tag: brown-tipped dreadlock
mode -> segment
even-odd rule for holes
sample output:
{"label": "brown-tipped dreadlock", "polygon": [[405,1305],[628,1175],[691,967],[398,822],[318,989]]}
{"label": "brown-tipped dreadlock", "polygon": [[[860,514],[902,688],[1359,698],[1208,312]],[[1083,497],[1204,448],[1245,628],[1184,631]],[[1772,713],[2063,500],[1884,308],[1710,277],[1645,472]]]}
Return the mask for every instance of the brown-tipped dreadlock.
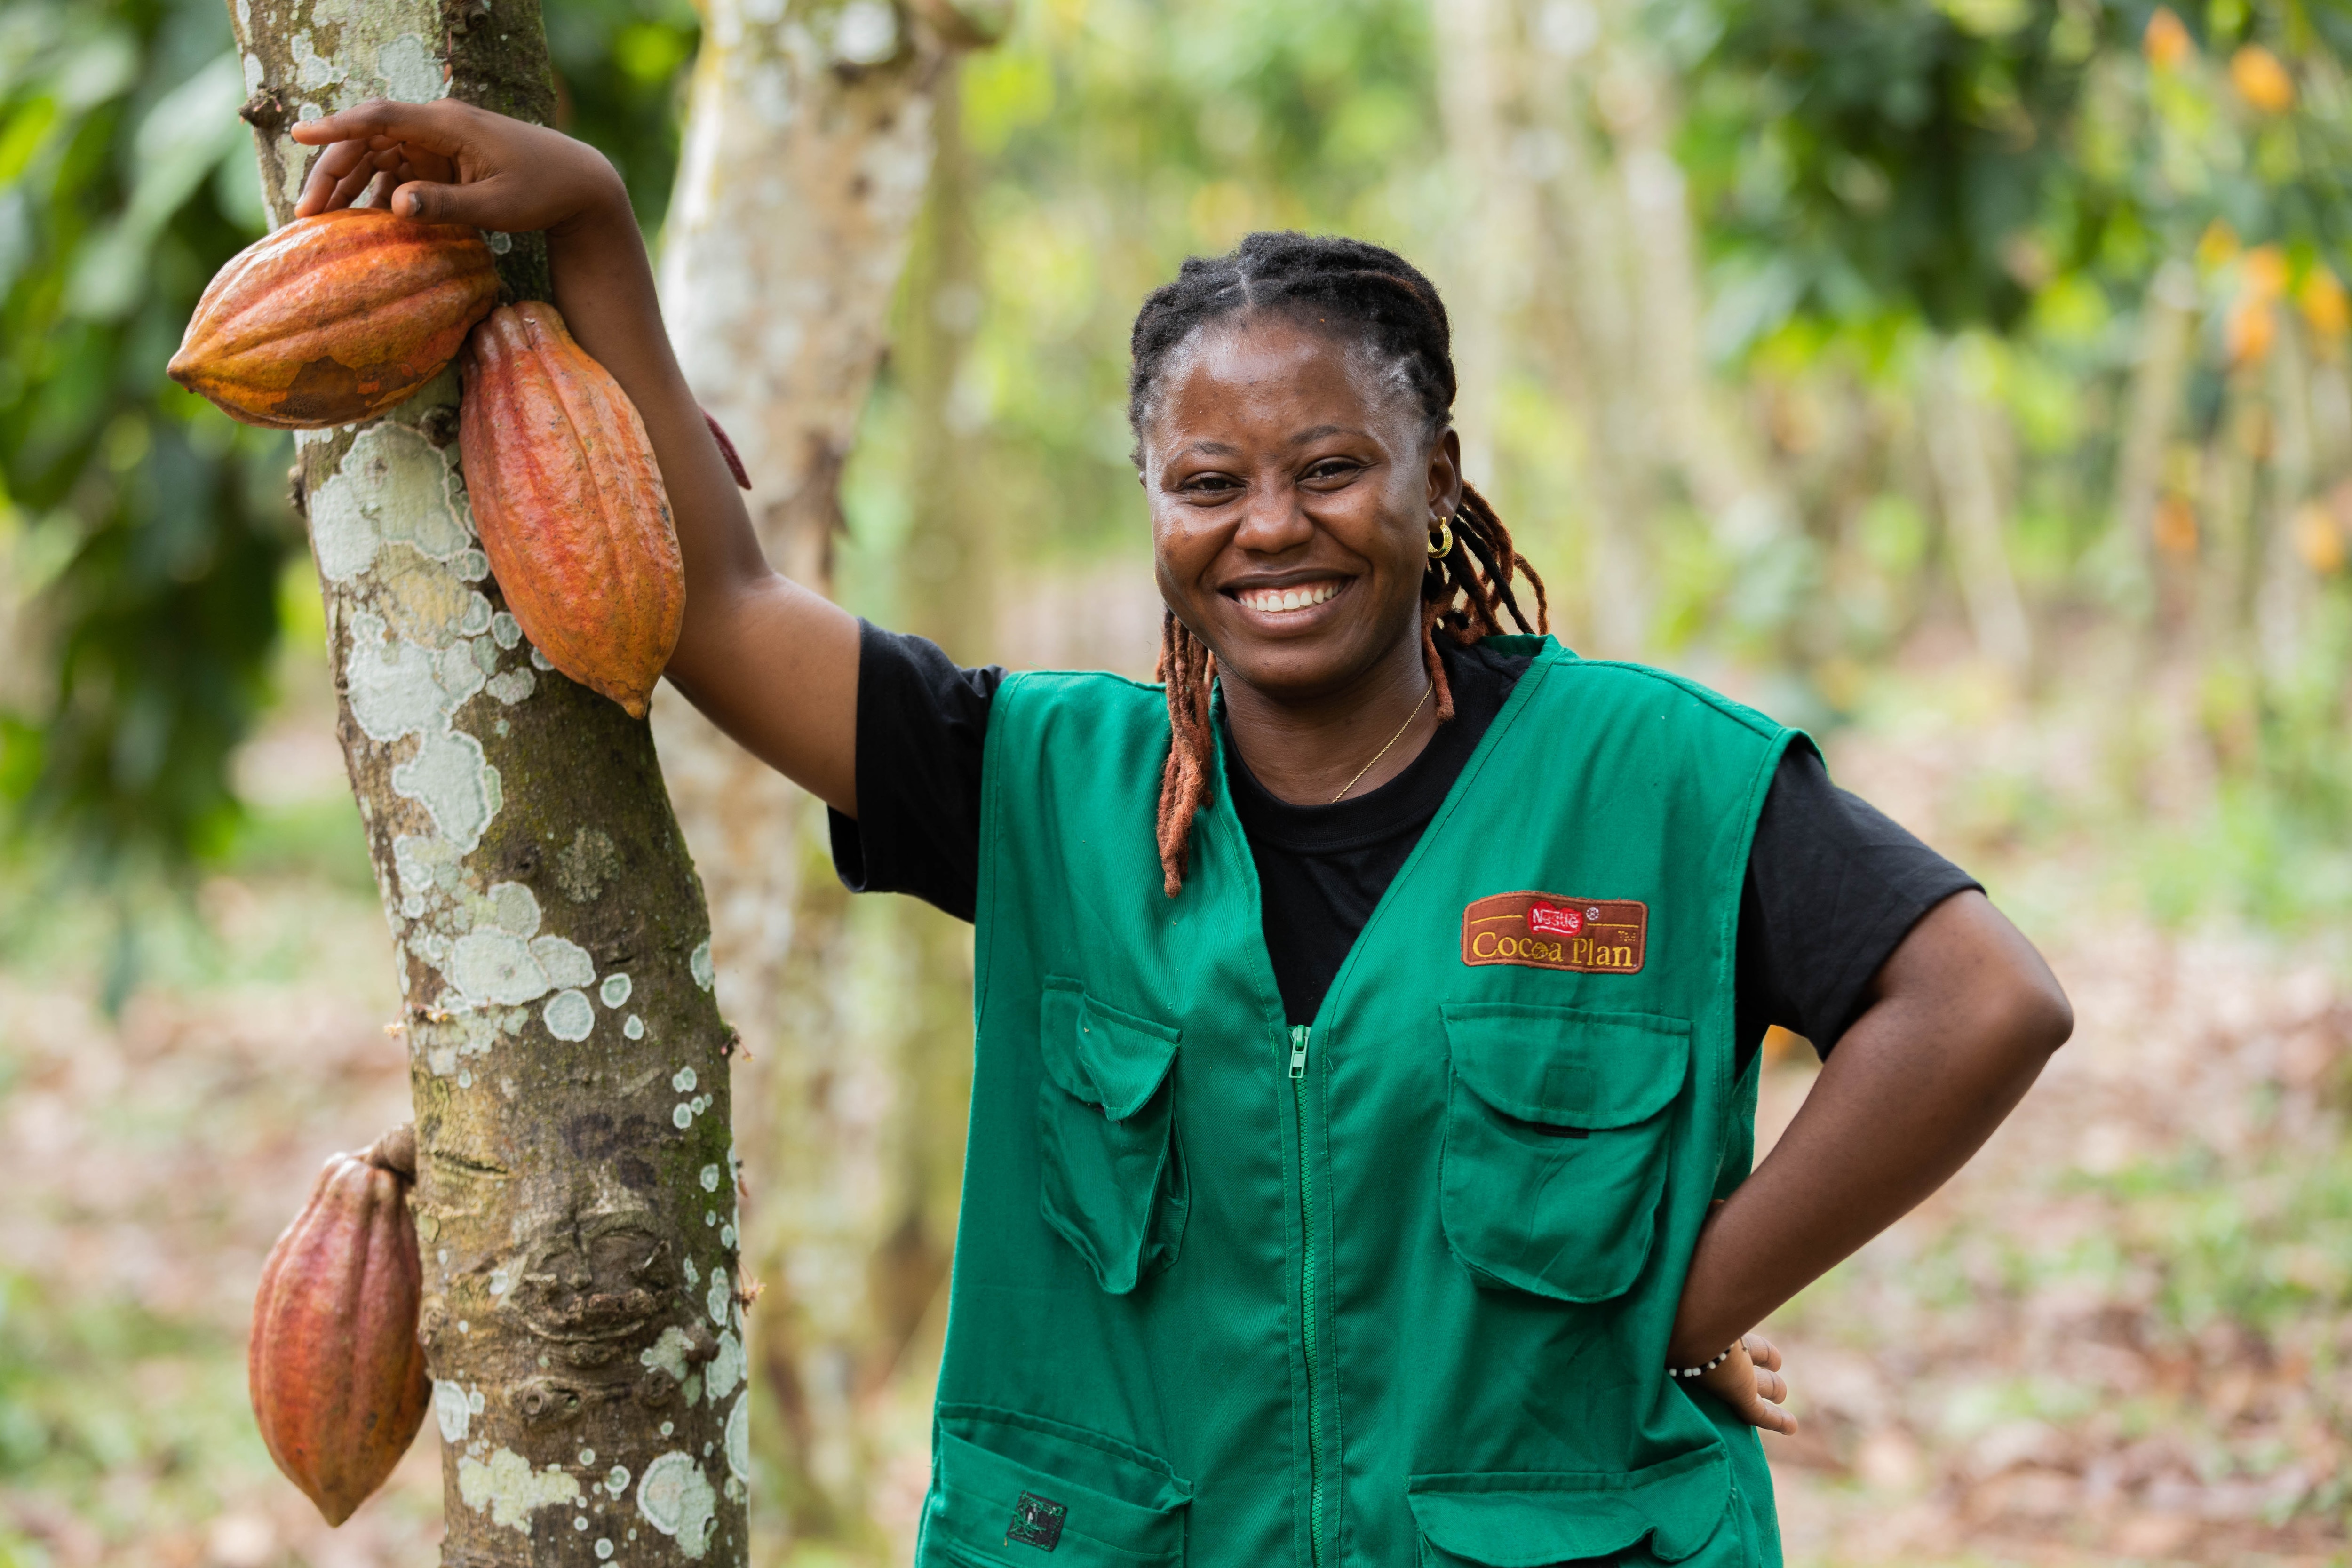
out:
{"label": "brown-tipped dreadlock", "polygon": [[1213,654],[1171,611],[1164,610],[1162,643],[1155,679],[1165,681],[1172,742],[1164,765],[1157,822],[1157,837],[1166,896],[1173,899],[1181,889],[1192,823],[1206,790],[1214,753],[1211,697],[1215,670]]}
{"label": "brown-tipped dreadlock", "polygon": [[[1445,309],[1427,279],[1395,253],[1352,239],[1261,231],[1250,234],[1229,257],[1186,259],[1177,279],[1149,296],[1133,326],[1129,419],[1139,441],[1161,366],[1173,350],[1206,322],[1250,311],[1278,312],[1365,343],[1420,403],[1433,436],[1446,427],[1456,387]],[[1453,547],[1428,563],[1423,584],[1422,647],[1442,723],[1454,718],[1454,701],[1433,637],[1440,628],[1457,645],[1502,632],[1505,611],[1522,632],[1548,630],[1548,602],[1540,577],[1515,551],[1509,531],[1482,496],[1466,485],[1452,522]],[[1211,653],[1171,611],[1164,613],[1159,678],[1166,682],[1171,737],[1160,792],[1156,834],[1167,897],[1181,891],[1193,819],[1208,790],[1215,761],[1211,698],[1216,666]],[[1519,574],[1535,589],[1536,616],[1531,626],[1513,590]]]}

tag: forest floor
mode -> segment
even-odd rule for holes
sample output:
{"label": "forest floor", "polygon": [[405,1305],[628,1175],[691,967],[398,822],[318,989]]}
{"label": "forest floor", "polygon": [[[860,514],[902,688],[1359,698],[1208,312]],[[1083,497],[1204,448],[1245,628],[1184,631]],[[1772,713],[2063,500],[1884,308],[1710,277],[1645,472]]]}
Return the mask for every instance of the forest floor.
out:
{"label": "forest floor", "polygon": [[[1803,1431],[1769,1441],[1792,1565],[2347,1563],[2346,1467],[2352,1451],[2352,1173],[2343,1119],[2352,1101],[2352,985],[2320,938],[2263,934],[2236,917],[2147,919],[2140,891],[2116,892],[2098,835],[2026,828],[2001,778],[2064,778],[2071,731],[2063,716],[1979,722],[1964,690],[1940,689],[1832,745],[1838,774],[1975,868],[2049,952],[2077,1005],[2079,1033],[1984,1155],[1943,1193],[1778,1317]],[[260,762],[277,790],[235,858],[200,886],[185,913],[143,911],[141,986],[113,1021],[97,1005],[116,917],[106,903],[15,879],[0,888],[0,1568],[422,1568],[439,1537],[437,1446],[420,1442],[385,1492],[332,1533],[272,1469],[246,1411],[243,1329],[261,1258],[330,1150],[355,1148],[405,1114],[404,1056],[382,1027],[395,1008],[383,928],[334,758],[314,726],[269,737]],[[1797,1044],[1777,1053],[1764,1092],[1767,1138],[1794,1112],[1815,1069]]]}

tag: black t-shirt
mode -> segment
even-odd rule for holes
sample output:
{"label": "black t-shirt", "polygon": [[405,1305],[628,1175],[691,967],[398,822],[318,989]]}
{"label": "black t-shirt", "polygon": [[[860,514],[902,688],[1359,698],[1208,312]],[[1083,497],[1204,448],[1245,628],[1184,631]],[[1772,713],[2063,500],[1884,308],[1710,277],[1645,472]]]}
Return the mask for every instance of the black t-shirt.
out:
{"label": "black t-shirt", "polygon": [[[1759,818],[1742,892],[1736,961],[1737,1038],[1743,1059],[1772,1023],[1805,1037],[1825,1054],[1865,1006],[1870,979],[1919,918],[1946,897],[1979,884],[1865,802],[1833,786],[1812,748],[1798,743],[1786,750]],[[1265,791],[1228,743],[1227,782],[1259,875],[1265,939],[1289,1022],[1310,1023],[1354,940],[1529,662],[1480,647],[1459,650],[1441,643],[1456,711],[1402,773],[1377,789],[1333,805],[1291,805]],[[934,643],[866,625],[862,627],[856,761],[860,818],[831,817],[835,868],[851,890],[908,892],[964,921],[972,918],[977,894],[982,755],[990,707],[1003,670],[957,668]]]}

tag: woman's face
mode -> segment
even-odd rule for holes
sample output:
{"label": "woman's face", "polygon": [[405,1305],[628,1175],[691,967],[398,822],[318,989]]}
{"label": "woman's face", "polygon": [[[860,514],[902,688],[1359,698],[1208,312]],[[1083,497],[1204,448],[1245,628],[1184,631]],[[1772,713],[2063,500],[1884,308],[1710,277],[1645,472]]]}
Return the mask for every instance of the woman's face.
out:
{"label": "woman's face", "polygon": [[1430,533],[1459,504],[1458,441],[1450,430],[1432,442],[1417,398],[1382,377],[1377,361],[1347,341],[1282,318],[1243,318],[1205,327],[1170,357],[1142,434],[1142,480],[1150,499],[1158,581],[1167,605],[1214,652],[1222,670],[1276,701],[1309,701],[1348,692],[1402,655],[1418,668],[1420,592]]}

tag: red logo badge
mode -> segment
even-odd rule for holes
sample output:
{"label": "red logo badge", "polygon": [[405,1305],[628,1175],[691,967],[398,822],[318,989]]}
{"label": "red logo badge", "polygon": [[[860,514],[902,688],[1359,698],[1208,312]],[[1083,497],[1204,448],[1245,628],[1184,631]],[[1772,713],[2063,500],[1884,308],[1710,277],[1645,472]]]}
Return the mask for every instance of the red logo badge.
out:
{"label": "red logo badge", "polygon": [[1579,935],[1583,928],[1585,917],[1581,911],[1538,903],[1528,907],[1526,918],[1528,928],[1535,933],[1568,936]]}

